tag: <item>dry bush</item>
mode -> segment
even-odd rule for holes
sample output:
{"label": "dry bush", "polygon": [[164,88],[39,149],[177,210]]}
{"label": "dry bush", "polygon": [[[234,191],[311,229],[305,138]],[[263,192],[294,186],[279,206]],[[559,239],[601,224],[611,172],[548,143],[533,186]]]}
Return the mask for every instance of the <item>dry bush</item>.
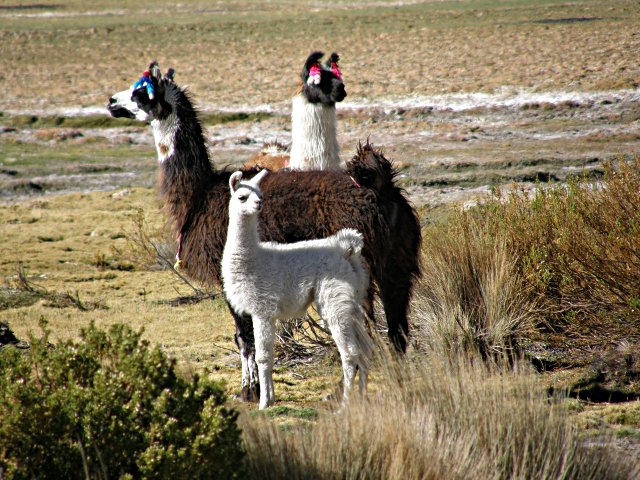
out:
{"label": "dry bush", "polygon": [[176,242],[170,240],[171,236],[168,227],[154,227],[150,225],[142,208],[138,208],[136,212],[132,217],[132,223],[125,233],[127,244],[126,249],[117,251],[117,255],[123,258],[139,268],[152,270],[165,269],[169,268],[173,265],[177,249]]}
{"label": "dry bush", "polygon": [[[517,263],[517,270],[528,284],[539,318],[551,321],[552,327],[573,326],[574,333],[593,335],[600,331],[619,332],[638,320],[638,309],[640,305],[640,156],[633,161],[606,165],[603,179],[597,182],[578,179],[570,181],[567,185],[547,190],[539,189],[531,199],[525,191],[514,191],[505,198],[497,197],[482,208],[481,215],[487,223],[490,234],[504,239]],[[626,318],[627,322],[613,321],[617,317]]]}
{"label": "dry bush", "polygon": [[156,270],[170,270],[183,282],[193,290],[193,296],[181,296],[166,303],[175,306],[196,303],[216,296],[215,292],[205,290],[191,283],[182,273],[176,262],[177,242],[170,240],[171,236],[168,225],[158,228],[152,227],[147,220],[143,209],[139,207],[132,219],[132,224],[130,228],[125,234],[127,242],[126,249],[114,249],[116,258],[122,259],[141,269]]}
{"label": "dry bush", "polygon": [[250,478],[272,479],[399,479],[410,478],[433,479],[530,479],[631,479],[640,473],[638,467],[616,457],[613,449],[606,447],[606,439],[599,443],[600,447],[586,446],[573,425],[567,421],[567,412],[558,401],[550,401],[534,376],[489,366],[484,362],[460,361],[454,364],[434,355],[428,362],[399,365],[388,359],[385,370],[386,375],[375,394],[370,394],[366,401],[355,399],[347,409],[321,418],[309,427],[283,431],[265,419],[243,419],[243,430]]}
{"label": "dry bush", "polygon": [[452,357],[464,351],[476,351],[485,357],[511,353],[521,337],[532,329],[529,320],[529,306],[527,302],[523,283],[516,273],[514,260],[507,249],[504,241],[489,234],[478,219],[467,213],[460,212],[445,226],[431,226],[425,230],[423,238],[423,276],[417,289],[413,305],[414,321],[417,326],[414,337],[430,349]]}

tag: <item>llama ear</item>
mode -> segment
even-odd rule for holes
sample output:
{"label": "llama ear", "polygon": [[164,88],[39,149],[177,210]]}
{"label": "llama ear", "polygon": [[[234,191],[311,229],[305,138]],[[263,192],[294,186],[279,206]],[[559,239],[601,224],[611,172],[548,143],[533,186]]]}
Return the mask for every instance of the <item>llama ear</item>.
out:
{"label": "llama ear", "polygon": [[160,68],[157,61],[153,60],[150,64],[148,70],[150,73],[150,75],[158,80],[160,80],[162,76]]}
{"label": "llama ear", "polygon": [[176,71],[172,68],[169,68],[167,72],[164,77],[165,80],[172,82],[174,82],[175,72]]}
{"label": "llama ear", "polygon": [[231,176],[229,180],[229,184],[232,195],[236,191],[239,185],[242,178],[242,172],[240,171],[235,171]]}
{"label": "llama ear", "polygon": [[310,54],[307,59],[305,63],[305,69],[308,70],[320,60],[324,54],[324,53],[319,51],[315,51]]}
{"label": "llama ear", "polygon": [[270,171],[266,169],[262,169],[256,176],[255,175],[251,181],[255,186],[258,186],[262,180],[269,172]]}
{"label": "llama ear", "polygon": [[330,68],[332,63],[338,63],[340,58],[338,54],[336,52],[332,52],[329,58],[325,63],[325,66],[329,68]]}
{"label": "llama ear", "polygon": [[342,74],[338,66],[339,56],[336,52],[332,52],[330,56],[326,63],[326,67],[332,71],[334,75],[337,79],[342,80]]}
{"label": "llama ear", "polygon": [[[320,83],[318,75],[320,74],[318,63],[324,54],[325,53],[317,51],[311,53],[307,59],[301,76],[303,83],[310,83],[309,77],[313,78],[312,83]],[[316,82],[315,78],[318,77],[318,81]]]}

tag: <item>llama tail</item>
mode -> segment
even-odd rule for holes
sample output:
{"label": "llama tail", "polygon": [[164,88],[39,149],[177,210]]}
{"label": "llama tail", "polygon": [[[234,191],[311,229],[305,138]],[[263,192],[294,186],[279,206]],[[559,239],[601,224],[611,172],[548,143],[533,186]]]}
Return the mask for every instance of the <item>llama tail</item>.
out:
{"label": "llama tail", "polygon": [[367,293],[369,285],[369,274],[362,256],[362,250],[364,246],[364,240],[362,235],[357,230],[351,229],[340,229],[335,236],[337,246],[342,250],[344,258],[347,260],[356,276],[358,289],[357,288],[358,304],[364,306],[368,298]]}
{"label": "llama tail", "polygon": [[368,311],[366,307],[368,300],[369,274],[362,256],[362,250],[364,246],[364,239],[361,233],[354,229],[341,229],[334,236],[336,244],[343,252],[344,258],[348,261],[356,276],[356,291],[355,306],[358,310],[359,321],[354,321],[354,333],[359,355],[358,363],[361,370],[360,377],[361,383],[364,375],[366,385],[366,376],[370,363],[374,346],[372,339],[367,330],[365,319],[368,315]]}
{"label": "llama tail", "polygon": [[420,248],[422,235],[420,221],[416,211],[409,201],[403,188],[397,184],[398,172],[380,150],[374,148],[368,141],[364,144],[360,143],[357,148],[356,154],[347,164],[347,173],[355,179],[357,183],[375,194],[383,225],[375,250],[378,254],[377,262],[373,262],[371,274],[374,278],[383,304],[389,328],[389,336],[400,352],[406,350],[406,338],[409,334],[408,310],[414,284],[416,280],[421,274],[421,261]]}
{"label": "llama tail", "polygon": [[336,244],[343,252],[345,259],[350,260],[355,256],[359,256],[364,245],[364,239],[361,233],[354,229],[340,229],[335,235],[335,240]]}

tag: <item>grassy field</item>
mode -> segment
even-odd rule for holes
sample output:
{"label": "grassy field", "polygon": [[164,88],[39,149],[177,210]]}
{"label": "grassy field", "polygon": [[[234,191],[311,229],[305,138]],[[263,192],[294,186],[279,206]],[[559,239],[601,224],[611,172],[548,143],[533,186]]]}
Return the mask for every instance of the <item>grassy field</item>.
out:
{"label": "grassy field", "polygon": [[[203,372],[226,383],[227,393],[239,393],[240,364],[233,338],[233,322],[217,290],[212,301],[188,302],[195,290],[141,249],[140,228],[169,253],[175,247],[166,232],[155,185],[157,163],[150,129],[105,115],[107,97],[133,83],[152,58],[177,70],[177,82],[188,84],[202,110],[213,161],[219,166],[243,164],[266,138],[289,138],[288,103],[303,61],[311,50],[339,51],[350,104],[338,107],[342,154],[347,159],[356,142],[370,136],[400,166],[400,180],[430,231],[425,254],[439,266],[418,289],[412,313],[416,337],[409,359],[418,371],[396,397],[383,368],[374,371],[370,392],[381,395],[378,436],[408,447],[391,453],[378,444],[379,455],[401,463],[378,468],[379,477],[468,478],[477,459],[469,445],[484,453],[483,473],[491,470],[491,453],[502,450],[485,438],[464,443],[474,432],[492,428],[473,416],[457,417],[451,402],[467,392],[466,415],[475,401],[494,412],[514,411],[504,392],[513,392],[526,412],[493,416],[523,435],[548,421],[554,437],[532,436],[574,459],[585,459],[575,445],[605,444],[607,452],[640,461],[640,411],[637,352],[628,353],[630,377],[622,382],[636,400],[603,404],[574,398],[560,400],[558,410],[546,411],[547,389],[574,391],[593,380],[612,349],[636,348],[640,337],[637,312],[608,314],[597,331],[580,335],[580,312],[569,330],[545,330],[535,315],[510,314],[534,308],[508,299],[491,312],[505,320],[491,345],[499,350],[511,346],[510,328],[517,330],[519,344],[530,358],[540,351],[548,373],[503,376],[477,367],[443,375],[444,344],[430,345],[429,338],[448,339],[447,348],[456,352],[458,338],[428,322],[443,320],[429,299],[447,262],[471,252],[498,269],[482,280],[496,291],[522,293],[524,285],[509,282],[517,268],[504,259],[512,257],[477,238],[465,250],[458,227],[440,229],[439,220],[453,221],[452,206],[477,200],[479,195],[516,183],[524,189],[562,184],[578,174],[601,180],[607,162],[636,158],[640,145],[640,104],[637,100],[640,10],[634,1],[421,1],[287,2],[187,2],[43,1],[32,5],[0,1],[0,246],[0,316],[22,340],[45,318],[55,339],[73,338],[92,321],[102,328],[120,322],[145,331],[144,336],[178,359],[181,372]],[[365,445],[344,445],[335,439],[336,424],[325,416],[341,373],[335,352],[297,362],[283,356],[274,376],[278,404],[264,416],[237,402],[254,445],[287,448],[296,435],[318,435],[317,448],[332,452],[312,460],[300,451],[294,466],[313,463],[320,479],[319,463],[366,450]],[[441,424],[447,432],[438,440],[467,450],[459,470],[446,470],[455,456],[430,457],[406,438],[432,438]],[[382,417],[397,401],[405,404],[409,428],[396,435]],[[441,470],[399,468],[407,451],[421,456]],[[549,467],[547,478],[563,478],[551,455],[540,462]],[[353,431],[365,430],[367,409],[354,415]],[[252,465],[257,479],[263,461],[253,450]],[[433,414],[428,420],[415,417],[411,405]],[[457,111],[451,104],[471,98],[476,103]],[[519,466],[522,479],[532,470],[528,459]],[[576,93],[578,100],[553,97],[559,92]],[[425,368],[439,369],[432,381],[423,374]],[[504,93],[518,105],[501,105]],[[526,257],[513,243],[507,251]],[[300,472],[281,470],[295,479]],[[431,108],[439,100],[449,107]],[[424,442],[436,450],[444,444]],[[572,236],[562,229],[561,241]],[[514,213],[512,221],[526,223]]]}
{"label": "grassy field", "polygon": [[343,7],[340,2],[261,2],[175,3],[167,2],[39,2],[35,8],[18,7],[11,2],[0,3],[1,42],[3,46],[2,91],[0,109],[42,109],[102,105],[118,83],[132,83],[132,75],[152,59],[176,69],[179,78],[186,78],[205,106],[251,106],[284,102],[293,91],[299,66],[310,50],[323,49],[343,52],[342,68],[346,78],[353,80],[348,93],[356,99],[375,99],[381,96],[493,90],[505,86],[521,86],[544,90],[603,90],[634,87],[638,80],[636,54],[640,45],[637,29],[640,14],[634,1],[584,1],[568,3],[554,0],[450,2],[373,2],[360,0]]}

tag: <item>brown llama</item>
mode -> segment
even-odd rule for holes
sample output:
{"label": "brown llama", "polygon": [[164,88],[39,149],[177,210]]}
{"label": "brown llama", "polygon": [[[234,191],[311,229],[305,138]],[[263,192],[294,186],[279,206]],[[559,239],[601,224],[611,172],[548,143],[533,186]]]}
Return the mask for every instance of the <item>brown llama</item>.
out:
{"label": "brown llama", "polygon": [[[372,282],[369,288],[369,299],[377,291],[384,307],[390,340],[399,351],[406,351],[409,328],[407,317],[413,283],[420,274],[419,251],[421,232],[417,214],[394,181],[395,172],[388,160],[367,143],[359,146],[356,156],[347,166],[346,171],[281,171],[268,175],[261,184],[266,204],[259,217],[259,232],[262,240],[286,243],[329,236],[344,228],[352,228],[362,233],[364,240],[363,256],[370,271]],[[173,70],[163,77],[154,61],[143,78],[128,89],[111,96],[108,108],[113,117],[135,118],[151,124],[160,163],[159,189],[170,221],[179,240],[179,257],[188,276],[206,285],[221,285],[221,258],[227,235],[230,171],[217,171],[210,162],[201,125],[188,93],[173,82]],[[242,396],[244,400],[259,399],[251,316],[230,309],[236,324],[236,342],[240,350],[243,370]]]}
{"label": "brown llama", "polygon": [[332,53],[323,65],[320,60],[324,54],[320,52],[312,52],[306,60],[300,76],[300,84],[298,90],[292,99],[291,124],[291,145],[288,147],[277,142],[269,142],[264,145],[261,152],[255,155],[246,163],[245,167],[257,166],[275,171],[286,167],[297,170],[318,170],[339,169],[343,166],[340,161],[337,134],[336,103],[342,101],[347,96],[342,75],[338,66],[339,57],[337,53]]}

